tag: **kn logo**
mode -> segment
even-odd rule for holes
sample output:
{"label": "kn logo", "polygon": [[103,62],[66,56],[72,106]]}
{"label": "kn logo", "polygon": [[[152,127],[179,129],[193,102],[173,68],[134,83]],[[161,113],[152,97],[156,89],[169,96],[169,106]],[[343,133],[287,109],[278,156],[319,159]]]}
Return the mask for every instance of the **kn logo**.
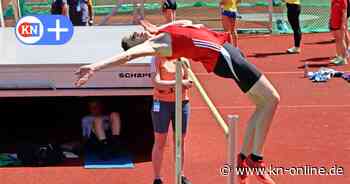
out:
{"label": "kn logo", "polygon": [[15,29],[15,33],[18,40],[22,43],[28,45],[61,45],[66,43],[72,38],[74,30],[71,22],[68,17],[60,15],[40,15],[36,16],[26,16],[20,19],[17,23]]}

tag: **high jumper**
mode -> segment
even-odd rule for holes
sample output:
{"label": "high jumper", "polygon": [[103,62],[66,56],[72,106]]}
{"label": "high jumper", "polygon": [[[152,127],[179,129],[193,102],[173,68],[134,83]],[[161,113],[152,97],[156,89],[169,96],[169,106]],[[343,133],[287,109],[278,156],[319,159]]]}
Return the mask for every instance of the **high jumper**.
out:
{"label": "high jumper", "polygon": [[[141,25],[144,27],[145,31],[141,32],[135,32],[123,38],[121,43],[125,52],[119,53],[109,58],[87,65],[81,66],[77,72],[78,78],[76,82],[76,86],[82,86],[98,71],[109,67],[122,65],[131,60],[139,57],[152,56],[164,57],[170,59],[175,59],[183,57],[193,61],[202,63],[208,72],[213,72],[220,77],[233,79],[239,87],[249,98],[255,104],[256,109],[249,121],[244,137],[242,148],[237,160],[237,167],[242,168],[263,168],[267,166],[263,160],[263,147],[276,110],[280,100],[279,94],[267,78],[252,64],[245,58],[239,49],[234,47],[230,42],[230,35],[226,33],[211,31],[203,25],[193,24],[188,20],[181,20],[166,24],[158,27],[146,21],[141,21]],[[274,184],[273,179],[266,173],[254,172],[260,182],[266,184]],[[246,184],[248,176],[246,172],[238,176],[240,184]]]}

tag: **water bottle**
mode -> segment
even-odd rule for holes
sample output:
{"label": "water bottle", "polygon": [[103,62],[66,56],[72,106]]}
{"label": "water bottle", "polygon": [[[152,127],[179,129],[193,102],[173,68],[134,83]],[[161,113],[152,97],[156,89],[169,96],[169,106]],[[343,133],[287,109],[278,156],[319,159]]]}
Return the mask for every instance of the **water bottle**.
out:
{"label": "water bottle", "polygon": [[304,76],[305,78],[309,77],[308,72],[309,69],[308,62],[305,62],[304,67]]}

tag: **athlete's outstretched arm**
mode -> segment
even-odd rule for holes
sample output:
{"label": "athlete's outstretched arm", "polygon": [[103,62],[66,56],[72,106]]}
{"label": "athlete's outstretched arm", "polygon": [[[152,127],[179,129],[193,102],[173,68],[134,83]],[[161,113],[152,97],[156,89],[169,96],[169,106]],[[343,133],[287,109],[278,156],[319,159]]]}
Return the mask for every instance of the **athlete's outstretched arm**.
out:
{"label": "athlete's outstretched arm", "polygon": [[91,78],[95,71],[97,71],[101,70],[105,68],[111,67],[124,64],[129,61],[136,58],[155,55],[157,54],[157,52],[152,46],[148,40],[144,43],[133,47],[126,51],[111,57],[98,62],[87,65],[82,66],[76,71],[76,75],[78,76],[77,82],[76,80],[75,85],[79,87],[83,85]]}
{"label": "athlete's outstretched arm", "polygon": [[169,35],[165,34],[160,34],[150,38],[142,44],[135,46],[131,48],[126,51],[101,61],[80,67],[76,73],[78,77],[77,82],[76,80],[75,85],[79,87],[83,85],[91,78],[95,71],[101,70],[105,68],[116,66],[124,64],[128,61],[141,57],[148,56],[154,56],[156,55],[166,57],[171,56],[171,47]]}

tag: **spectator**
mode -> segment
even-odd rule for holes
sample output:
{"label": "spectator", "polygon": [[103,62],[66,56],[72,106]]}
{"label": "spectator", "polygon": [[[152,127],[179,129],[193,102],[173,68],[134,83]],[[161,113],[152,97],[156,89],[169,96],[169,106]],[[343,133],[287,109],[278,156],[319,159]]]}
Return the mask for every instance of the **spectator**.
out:
{"label": "spectator", "polygon": [[294,35],[294,47],[291,48],[287,50],[287,52],[293,54],[300,53],[301,51],[300,45],[301,45],[302,34],[300,24],[300,19],[301,9],[300,0],[284,0],[286,1],[287,11],[288,22],[289,22],[292,28]]}
{"label": "spectator", "polygon": [[162,9],[163,14],[166,19],[167,24],[168,23],[176,20],[176,9],[177,7],[176,0],[163,0],[163,4]]}
{"label": "spectator", "polygon": [[333,33],[336,40],[336,57],[332,60],[331,61],[332,64],[339,65],[343,65],[347,64],[347,57],[348,55],[346,46],[347,44],[346,38],[347,28],[347,11],[348,5],[347,0],[333,0],[331,1],[331,5],[330,24],[329,22],[330,29]]}
{"label": "spectator", "polygon": [[222,8],[222,23],[224,30],[225,31],[229,33],[230,33],[230,39],[232,44],[236,47],[238,46],[238,37],[236,29],[236,19],[238,14],[237,11],[237,6],[240,2],[240,0],[222,0],[220,1],[220,5]]}
{"label": "spectator", "polygon": [[93,13],[92,0],[67,0],[67,1],[69,8],[69,16],[71,21],[74,26],[84,26],[93,25]]}
{"label": "spectator", "polygon": [[[153,123],[155,140],[152,153],[152,160],[154,172],[154,184],[162,184],[161,175],[161,165],[168,132],[168,128],[171,120],[173,129],[174,131],[175,125],[175,66],[176,60],[169,60],[162,58],[154,57],[154,61],[152,63],[151,72],[154,85],[154,100],[152,110],[152,121]],[[183,73],[183,89],[182,122],[182,160],[182,164],[184,160],[184,142],[186,134],[187,127],[189,119],[190,109],[188,89],[192,86],[192,81],[189,81],[186,70]],[[183,174],[182,179],[182,184],[190,184],[190,182]]]}
{"label": "spectator", "polygon": [[140,24],[140,20],[143,20],[144,18],[144,2],[143,2],[140,0],[133,0],[134,7],[133,18],[133,24]]}
{"label": "spectator", "polygon": [[59,15],[68,16],[68,10],[67,1],[65,0],[54,0],[51,5],[51,14],[55,15]]}
{"label": "spectator", "polygon": [[101,159],[107,160],[111,158],[114,153],[118,152],[121,148],[122,144],[120,139],[121,123],[119,113],[115,112],[112,112],[106,115],[104,108],[101,102],[96,100],[93,100],[88,103],[90,114],[86,116],[82,119],[82,128],[83,132],[82,132],[84,140],[85,145],[88,149],[92,149],[93,151],[97,152]]}

